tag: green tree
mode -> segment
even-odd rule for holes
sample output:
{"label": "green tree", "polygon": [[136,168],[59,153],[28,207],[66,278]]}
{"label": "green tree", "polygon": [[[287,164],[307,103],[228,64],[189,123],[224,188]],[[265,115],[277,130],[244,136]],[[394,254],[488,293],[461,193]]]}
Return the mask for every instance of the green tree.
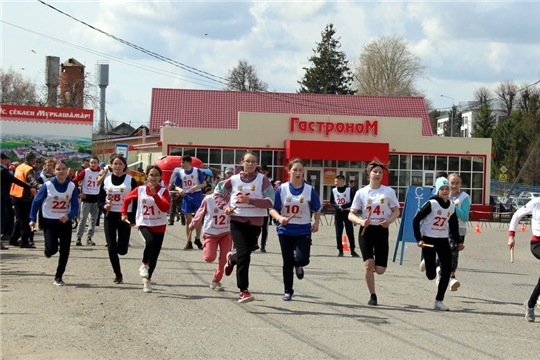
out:
{"label": "green tree", "polygon": [[492,151],[495,155],[492,164],[492,177],[498,177],[500,167],[504,165],[508,170],[511,179],[516,177],[525,161],[530,142],[522,125],[524,120],[525,114],[522,110],[517,110],[512,112],[509,118],[497,126],[492,135]]}
{"label": "green tree", "polygon": [[416,87],[416,81],[422,76],[426,66],[422,64],[419,57],[413,54],[406,40],[396,35],[388,35],[390,36],[379,37],[363,47],[360,55],[355,65],[355,84],[358,88],[358,94],[363,95],[410,96],[422,96],[422,92]]}
{"label": "green tree", "polygon": [[437,118],[441,116],[442,114],[442,112],[436,109],[434,109],[429,112],[429,117],[431,126],[434,134],[437,134]]}
{"label": "green tree", "polygon": [[351,88],[353,80],[353,76],[349,68],[345,53],[338,50],[341,46],[338,39],[333,38],[336,33],[333,24],[328,24],[325,29],[321,34],[322,38],[321,42],[317,44],[317,48],[313,50],[315,54],[308,59],[313,65],[309,68],[303,67],[305,74],[301,81],[297,81],[300,85],[299,93],[311,93],[328,94],[351,95],[357,92]]}
{"label": "green tree", "polygon": [[491,138],[495,127],[495,117],[492,110],[488,102],[482,104],[475,114],[474,117],[472,137],[477,138]]}
{"label": "green tree", "polygon": [[453,105],[450,111],[447,113],[448,117],[448,121],[444,125],[444,137],[459,137],[460,131],[463,124],[462,112],[457,109],[459,108],[455,105]]}

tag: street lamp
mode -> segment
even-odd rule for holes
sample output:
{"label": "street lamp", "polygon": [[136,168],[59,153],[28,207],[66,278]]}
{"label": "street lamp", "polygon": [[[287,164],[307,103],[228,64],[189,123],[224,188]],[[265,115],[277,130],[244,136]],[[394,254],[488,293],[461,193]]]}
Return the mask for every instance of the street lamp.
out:
{"label": "street lamp", "polygon": [[453,128],[454,108],[454,99],[452,97],[440,94],[442,95],[439,96],[443,97],[448,98],[452,100],[452,118],[450,119],[451,125],[451,137],[453,137]]}

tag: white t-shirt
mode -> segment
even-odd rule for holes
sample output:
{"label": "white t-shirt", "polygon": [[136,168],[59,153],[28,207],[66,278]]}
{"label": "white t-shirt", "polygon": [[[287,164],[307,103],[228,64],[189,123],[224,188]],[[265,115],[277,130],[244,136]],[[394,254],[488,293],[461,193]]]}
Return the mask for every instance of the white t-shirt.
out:
{"label": "white t-shirt", "polygon": [[371,213],[370,220],[370,224],[374,225],[378,225],[382,222],[391,218],[393,211],[392,209],[400,206],[394,190],[390,187],[382,185],[377,189],[373,189],[368,185],[357,191],[352,204],[351,209],[356,210],[361,210],[363,218],[366,219]]}

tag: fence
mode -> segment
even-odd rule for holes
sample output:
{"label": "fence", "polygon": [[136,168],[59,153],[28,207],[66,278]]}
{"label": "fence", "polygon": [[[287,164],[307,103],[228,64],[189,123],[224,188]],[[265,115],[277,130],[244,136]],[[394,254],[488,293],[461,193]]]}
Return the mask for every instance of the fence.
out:
{"label": "fence", "polygon": [[517,196],[523,191],[536,192],[540,192],[540,186],[536,186],[519,184],[516,185],[513,191],[513,194],[507,194],[513,184],[510,182],[502,182],[495,180],[490,181],[491,190],[491,194],[499,196],[506,196],[510,195]]}

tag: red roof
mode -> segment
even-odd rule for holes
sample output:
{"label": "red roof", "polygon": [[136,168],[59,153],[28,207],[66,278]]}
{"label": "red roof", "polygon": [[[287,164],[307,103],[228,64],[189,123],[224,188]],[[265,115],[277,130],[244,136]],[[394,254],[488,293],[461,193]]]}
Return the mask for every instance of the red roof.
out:
{"label": "red roof", "polygon": [[168,89],[154,88],[152,92],[152,102],[150,120],[150,133],[159,133],[161,127],[168,120],[180,127],[187,128],[232,129],[238,129],[238,112],[245,112],[332,115],[361,116],[408,118],[422,118],[422,136],[433,136],[433,133],[424,99],[420,97],[369,96],[343,95],[307,94],[264,92],[251,92],[206,90]]}

